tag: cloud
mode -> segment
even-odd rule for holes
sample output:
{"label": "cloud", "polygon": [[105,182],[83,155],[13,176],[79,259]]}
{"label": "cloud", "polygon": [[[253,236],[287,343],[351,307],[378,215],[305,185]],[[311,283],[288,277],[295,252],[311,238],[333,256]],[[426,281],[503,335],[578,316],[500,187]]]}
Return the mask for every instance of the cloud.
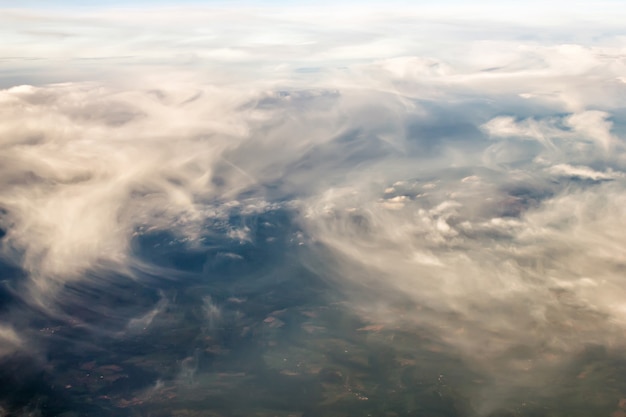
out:
{"label": "cloud", "polygon": [[[570,184],[555,193],[543,191],[531,184],[503,184],[497,176],[482,175],[473,181],[449,180],[438,185],[444,192],[424,192],[425,181],[406,181],[407,185],[393,193],[372,192],[366,188],[333,189],[307,203],[305,227],[321,249],[312,256],[312,269],[330,276],[350,301],[350,306],[368,322],[386,329],[424,335],[442,350],[460,356],[466,366],[492,381],[476,389],[477,407],[485,414],[518,398],[520,390],[541,386],[556,396],[560,390],[546,384],[590,345],[598,345],[619,353],[624,345],[623,299],[626,294],[621,274],[626,244],[617,226],[624,222],[624,185],[621,179],[582,189]],[[398,355],[411,353],[411,349],[398,346]]]}
{"label": "cloud", "polygon": [[[10,227],[5,238],[6,245],[23,250],[22,266],[34,276],[47,276],[36,283],[45,292],[51,276],[73,277],[98,262],[125,263],[131,237],[148,217],[151,228],[159,225],[152,222],[161,216],[168,225],[176,222],[183,224],[198,221],[199,204],[193,201],[203,191],[210,192],[210,172],[200,165],[212,166],[220,158],[219,153],[231,146],[245,133],[235,119],[221,118],[219,123],[206,118],[192,127],[180,123],[174,105],[156,133],[145,113],[159,119],[166,107],[151,92],[132,92],[129,96],[104,93],[99,87],[66,85],[39,89],[29,87],[15,88],[3,92],[2,106],[8,117],[3,124],[3,170],[2,205],[8,214]],[[233,136],[233,143],[210,143],[209,135]],[[193,112],[193,104],[185,109],[188,118]],[[211,113],[211,109],[204,107],[201,111]],[[192,158],[187,153],[195,147]],[[167,97],[175,102],[180,99]]]}
{"label": "cloud", "polygon": [[24,346],[24,342],[14,329],[9,326],[0,326],[0,358],[20,350]]}
{"label": "cloud", "polygon": [[[16,289],[22,298],[49,315],[74,296],[69,289],[113,273],[135,278],[144,273],[178,276],[141,252],[140,240],[162,232],[170,244],[192,249],[209,240],[261,248],[252,225],[245,222],[256,214],[281,209],[297,220],[294,256],[350,299],[350,306],[366,321],[418,333],[424,331],[501,386],[530,386],[591,342],[617,349],[625,344],[623,265],[626,242],[619,232],[624,220],[624,125],[623,40],[618,32],[603,43],[591,36],[561,39],[567,26],[546,24],[548,34],[542,37],[513,16],[510,28],[493,16],[484,18],[489,40],[480,25],[462,18],[448,19],[432,10],[427,14],[363,11],[350,18],[320,14],[313,24],[298,8],[277,12],[200,9],[151,10],[139,25],[138,13],[115,11],[45,15],[17,10],[1,17],[10,36],[0,54],[13,57],[1,79],[8,88],[0,91],[0,219],[2,260],[21,269],[26,275]],[[175,301],[169,293],[144,311],[121,316],[120,334],[143,332]],[[225,316],[217,298],[204,298],[201,310],[211,332]],[[9,327],[0,328],[5,355],[24,348],[26,337]],[[32,43],[40,34],[16,29],[33,25],[68,36]],[[191,355],[180,373],[193,377],[199,366]],[[242,261],[241,256],[218,247],[221,258]],[[17,72],[33,85],[13,85]]]}
{"label": "cloud", "polygon": [[595,180],[593,181],[611,180],[623,175],[622,173],[604,172],[599,172],[584,166],[573,166],[565,164],[558,164],[548,168],[548,172],[557,176]]}

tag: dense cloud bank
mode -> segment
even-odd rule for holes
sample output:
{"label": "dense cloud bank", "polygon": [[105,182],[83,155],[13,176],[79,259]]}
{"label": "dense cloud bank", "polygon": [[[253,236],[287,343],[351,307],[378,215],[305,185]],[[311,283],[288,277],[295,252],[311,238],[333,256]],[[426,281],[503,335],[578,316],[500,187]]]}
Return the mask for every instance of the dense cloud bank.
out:
{"label": "dense cloud bank", "polygon": [[[432,22],[431,31],[448,34],[431,51],[409,35],[404,19],[359,17],[375,24],[370,32],[353,29],[338,41],[336,36],[344,21],[300,28],[294,16],[282,16],[280,30],[301,35],[299,43],[285,45],[281,34],[253,27],[267,39],[254,47],[235,27],[236,38],[225,41],[198,32],[193,61],[166,73],[163,52],[174,45],[146,45],[139,35],[124,48],[153,52],[152,72],[140,78],[141,61],[129,64],[128,78],[120,78],[120,62],[106,58],[105,80],[10,86],[0,92],[0,218],[2,258],[12,269],[4,283],[29,306],[60,317],[68,284],[116,273],[133,277],[164,272],[138,255],[137,241],[149,233],[164,232],[191,248],[217,236],[226,241],[262,246],[245,223],[228,223],[231,215],[252,216],[281,208],[295,217],[300,260],[348,298],[351,308],[376,325],[434,334],[441,344],[499,383],[524,386],[565,357],[595,343],[613,350],[624,346],[626,284],[624,280],[626,203],[624,138],[626,87],[623,37],[613,36],[602,44],[513,39],[521,29],[503,34],[504,40],[457,40],[469,53],[453,56],[441,44],[454,41],[455,32]],[[28,333],[7,323],[0,327],[0,356],[31,349]],[[163,297],[119,331],[145,328],[168,305]],[[208,297],[205,308],[211,320],[219,318],[219,311]],[[269,66],[273,56],[288,57],[288,48],[296,58]],[[72,69],[82,81],[89,72],[82,64]],[[376,31],[389,26],[396,31],[386,37]],[[257,77],[247,66],[259,62]],[[241,24],[251,17],[236,13]]]}

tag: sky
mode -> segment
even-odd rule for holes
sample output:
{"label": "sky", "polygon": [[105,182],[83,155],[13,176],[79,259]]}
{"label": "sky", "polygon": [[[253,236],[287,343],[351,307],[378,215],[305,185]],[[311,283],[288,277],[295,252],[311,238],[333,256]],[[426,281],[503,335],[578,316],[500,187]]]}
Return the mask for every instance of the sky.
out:
{"label": "sky", "polygon": [[[57,316],[75,295],[64,290],[72,283],[88,281],[99,274],[166,273],[137,256],[137,241],[142,235],[165,230],[192,248],[213,232],[227,239],[262,246],[246,226],[233,224],[217,231],[207,226],[236,212],[252,217],[279,208],[290,213],[299,231],[292,237],[308,250],[296,256],[345,294],[352,311],[373,323],[404,329],[426,329],[473,367],[490,376],[501,390],[530,386],[592,343],[617,352],[625,346],[626,239],[620,229],[626,219],[626,32],[621,2],[579,3],[446,2],[430,3],[232,2],[54,2],[0,2],[0,221],[2,261],[23,272],[15,291],[31,307]],[[8,321],[0,326],[0,358],[39,349],[36,328],[21,328]],[[420,308],[399,313],[394,303],[399,293]],[[532,351],[532,360],[512,352]],[[130,316],[118,332],[129,332]],[[485,399],[484,416],[494,406]],[[154,316],[162,310],[155,301]]]}

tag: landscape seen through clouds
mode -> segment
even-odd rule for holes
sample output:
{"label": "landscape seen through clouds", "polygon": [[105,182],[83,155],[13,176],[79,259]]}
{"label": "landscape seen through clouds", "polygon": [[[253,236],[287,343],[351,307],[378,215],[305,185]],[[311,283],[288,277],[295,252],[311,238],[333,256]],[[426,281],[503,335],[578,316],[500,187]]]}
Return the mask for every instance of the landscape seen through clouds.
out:
{"label": "landscape seen through clouds", "polygon": [[619,1],[586,3],[441,2],[290,3],[262,2],[79,2],[64,0],[51,5],[39,0],[0,6],[0,416],[289,417],[626,417],[626,40],[625,13]]}

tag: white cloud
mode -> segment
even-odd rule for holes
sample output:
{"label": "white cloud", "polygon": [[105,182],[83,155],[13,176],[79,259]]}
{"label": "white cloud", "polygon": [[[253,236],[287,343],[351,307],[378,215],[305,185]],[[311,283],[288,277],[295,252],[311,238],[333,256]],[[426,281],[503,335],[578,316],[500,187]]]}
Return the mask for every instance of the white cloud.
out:
{"label": "white cloud", "polygon": [[610,180],[618,177],[622,177],[624,173],[602,172],[597,171],[585,166],[573,166],[566,164],[559,164],[550,167],[546,170],[550,173],[557,176],[581,178],[582,179],[590,179],[595,181],[600,180]]}

